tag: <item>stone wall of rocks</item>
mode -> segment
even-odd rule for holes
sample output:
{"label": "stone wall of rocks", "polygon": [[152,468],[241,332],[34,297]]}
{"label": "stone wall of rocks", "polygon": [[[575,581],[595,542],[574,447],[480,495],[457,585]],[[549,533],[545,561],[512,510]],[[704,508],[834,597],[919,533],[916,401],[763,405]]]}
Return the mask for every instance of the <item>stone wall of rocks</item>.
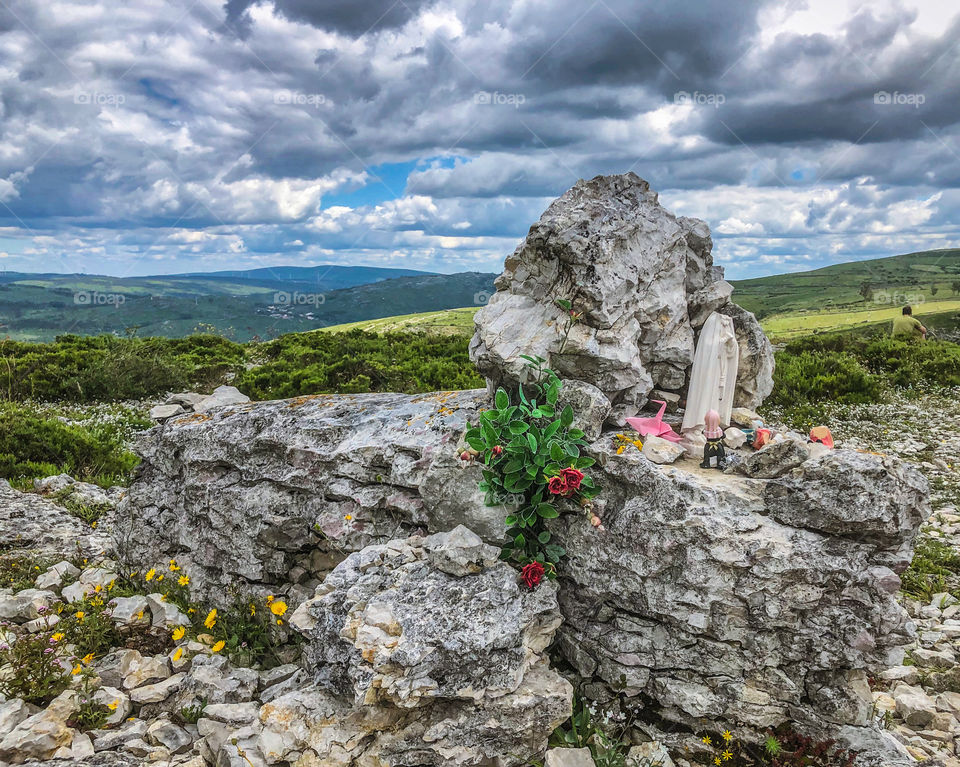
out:
{"label": "stone wall of rocks", "polygon": [[[600,701],[618,688],[670,720],[690,725],[703,719],[762,728],[787,720],[861,728],[869,722],[871,702],[865,676],[899,661],[899,648],[911,639],[907,618],[894,599],[918,527],[929,513],[926,482],[916,470],[897,459],[839,450],[810,457],[799,444],[790,458],[765,465],[762,479],[699,469],[693,460],[660,467],[634,449],[617,456],[612,435],[607,432],[589,447],[598,464],[592,472],[603,489],[596,506],[606,530],[596,530],[577,512],[559,518],[553,532],[569,553],[560,583],[561,626],[559,648]],[[121,507],[117,538],[131,555],[189,562],[201,590],[217,591],[227,582],[289,595],[294,604],[308,599],[327,568],[350,553],[415,532],[443,531],[464,523],[489,543],[497,543],[504,511],[485,506],[476,488],[480,467],[459,457],[463,429],[487,403],[484,391],[419,396],[363,395],[258,403],[219,410],[204,418],[173,419],[144,435],[142,472]],[[324,566],[308,572],[303,564],[313,548],[324,552]]]}

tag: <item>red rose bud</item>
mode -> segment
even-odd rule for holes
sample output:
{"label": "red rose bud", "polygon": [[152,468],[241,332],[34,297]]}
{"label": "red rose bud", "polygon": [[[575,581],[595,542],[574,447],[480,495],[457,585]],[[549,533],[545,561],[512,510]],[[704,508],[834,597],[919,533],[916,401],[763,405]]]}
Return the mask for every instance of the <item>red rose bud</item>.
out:
{"label": "red rose bud", "polygon": [[594,515],[590,518],[591,525],[598,529],[601,525],[601,520],[598,516]]}
{"label": "red rose bud", "polygon": [[521,577],[525,585],[531,589],[535,588],[542,580],[545,574],[543,566],[538,562],[534,561],[524,566],[521,571]]}
{"label": "red rose bud", "polygon": [[561,475],[568,489],[571,493],[579,489],[584,475],[582,472],[574,468],[566,468],[561,470]]}
{"label": "red rose bud", "polygon": [[500,456],[498,455],[502,454],[503,450],[502,446],[498,445],[497,445],[492,448],[492,453],[496,456]]}
{"label": "red rose bud", "polygon": [[469,451],[465,451],[460,454],[460,459],[464,461],[468,461],[471,460],[472,456],[470,452]]}
{"label": "red rose bud", "polygon": [[551,477],[548,483],[548,491],[554,495],[566,495],[569,490],[565,480],[562,476]]}

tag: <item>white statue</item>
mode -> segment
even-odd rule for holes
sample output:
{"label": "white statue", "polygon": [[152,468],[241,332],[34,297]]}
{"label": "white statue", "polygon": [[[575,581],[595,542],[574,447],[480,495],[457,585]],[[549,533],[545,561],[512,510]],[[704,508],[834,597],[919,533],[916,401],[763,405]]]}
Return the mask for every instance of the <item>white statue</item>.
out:
{"label": "white statue", "polygon": [[737,377],[739,352],[733,321],[730,317],[714,312],[708,318],[702,328],[696,348],[691,372],[684,417],[681,428],[682,432],[703,430],[705,414],[711,410],[716,410],[724,427],[729,426]]}

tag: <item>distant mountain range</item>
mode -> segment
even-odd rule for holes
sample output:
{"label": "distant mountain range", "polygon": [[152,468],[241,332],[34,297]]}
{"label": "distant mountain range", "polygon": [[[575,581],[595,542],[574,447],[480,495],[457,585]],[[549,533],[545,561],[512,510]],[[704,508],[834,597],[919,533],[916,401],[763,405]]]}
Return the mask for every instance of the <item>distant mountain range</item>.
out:
{"label": "distant mountain range", "polygon": [[289,266],[240,271],[120,278],[100,275],[0,272],[0,336],[19,340],[46,341],[67,333],[90,335],[105,333],[179,337],[195,332],[215,332],[239,341],[274,338],[280,334],[403,314],[476,305],[492,292],[495,275],[472,272],[448,275],[401,269],[333,266],[299,267]]}
{"label": "distant mountain range", "polygon": [[[273,338],[281,334],[393,318],[398,321],[371,323],[371,328],[449,328],[455,332],[467,332],[472,325],[472,312],[435,314],[444,310],[482,305],[493,290],[494,274],[471,272],[448,275],[391,268],[328,265],[309,267],[288,266],[203,273],[124,278],[77,274],[70,275],[0,272],[0,336],[21,340],[50,340],[66,332],[87,335],[106,333],[179,337],[195,332],[215,332],[239,341]],[[919,305],[922,312],[957,311],[960,292],[960,250],[937,250],[835,265],[811,271],[734,281],[734,300],[763,319],[768,332],[781,336],[889,319],[904,302]]]}

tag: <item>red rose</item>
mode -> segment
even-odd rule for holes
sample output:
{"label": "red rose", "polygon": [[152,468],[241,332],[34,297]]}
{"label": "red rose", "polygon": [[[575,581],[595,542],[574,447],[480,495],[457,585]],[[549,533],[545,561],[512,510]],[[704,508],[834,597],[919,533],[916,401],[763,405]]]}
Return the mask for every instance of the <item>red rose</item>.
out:
{"label": "red rose", "polygon": [[526,565],[522,568],[521,575],[523,581],[526,586],[531,589],[535,588],[542,580],[545,574],[543,566],[539,562],[535,561]]}
{"label": "red rose", "polygon": [[584,477],[584,473],[574,468],[566,468],[561,470],[561,476],[564,480],[571,494],[580,488],[581,482]]}
{"label": "red rose", "polygon": [[502,454],[503,450],[502,446],[498,445],[497,445],[492,448],[492,451],[493,455],[498,456]]}
{"label": "red rose", "polygon": [[551,494],[565,496],[568,492],[568,487],[566,481],[562,475],[561,476],[551,477],[548,483],[548,490]]}

